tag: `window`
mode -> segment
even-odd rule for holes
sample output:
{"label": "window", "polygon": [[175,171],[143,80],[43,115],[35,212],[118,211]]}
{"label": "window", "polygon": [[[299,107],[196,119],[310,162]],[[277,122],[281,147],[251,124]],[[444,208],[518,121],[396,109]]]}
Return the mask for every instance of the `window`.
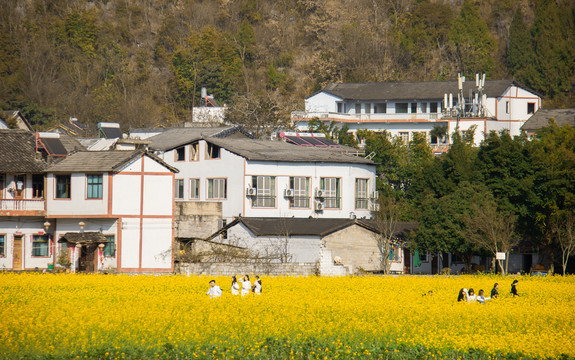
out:
{"label": "window", "polygon": [[426,102],[422,102],[421,105],[421,112],[423,113],[427,113],[427,104]]}
{"label": "window", "polygon": [[387,111],[387,103],[378,103],[374,104],[374,113],[386,113]]}
{"label": "window", "polygon": [[343,113],[344,111],[344,104],[342,102],[338,102],[337,105],[337,112],[339,113]]}
{"label": "window", "polygon": [[464,262],[462,258],[461,258],[457,255],[452,253],[451,256],[451,262],[454,263],[462,263]]}
{"label": "window", "polygon": [[175,161],[185,161],[185,146],[181,146],[183,147],[176,148],[175,153]]}
{"label": "window", "polygon": [[71,186],[70,182],[71,180],[71,176],[69,175],[56,175],[56,199],[70,199],[71,195]]}
{"label": "window", "polygon": [[430,111],[428,112],[433,113],[437,113],[438,111],[438,106],[437,102],[432,102],[428,105],[430,105]]}
{"label": "window", "polygon": [[49,239],[47,235],[33,235],[32,250],[32,256],[44,257],[49,256]]}
{"label": "window", "polygon": [[324,200],[325,208],[340,208],[340,178],[320,178],[320,187],[324,192]]}
{"label": "window", "polygon": [[408,103],[396,103],[395,106],[395,113],[407,113],[408,111]]}
{"label": "window", "polygon": [[368,103],[364,104],[365,113],[367,114],[371,114],[371,103]]}
{"label": "window", "polygon": [[102,175],[87,175],[87,198],[90,199],[101,199],[102,197],[103,178]]}
{"label": "window", "polygon": [[4,257],[6,256],[5,252],[6,246],[6,235],[4,234],[0,234],[0,257]]}
{"label": "window", "polygon": [[355,113],[357,114],[361,114],[361,107],[362,107],[360,103],[356,103],[358,104],[355,104]]}
{"label": "window", "polygon": [[506,101],[506,105],[505,110],[507,115],[508,114],[510,113],[510,102],[508,101]]}
{"label": "window", "polygon": [[207,199],[227,199],[227,179],[208,179],[208,190]]}
{"label": "window", "polygon": [[207,143],[207,155],[206,153],[207,159],[219,159],[220,157],[220,147],[216,145],[209,143]]}
{"label": "window", "polygon": [[198,161],[199,159],[199,143],[198,142],[190,144],[190,152],[189,157],[190,161]]}
{"label": "window", "polygon": [[290,198],[290,208],[310,208],[310,191],[309,193],[310,185],[310,177],[290,177],[290,189],[293,189],[294,194],[293,198]]}
{"label": "window", "polygon": [[252,202],[252,207],[275,207],[276,196],[275,195],[275,177],[269,176],[252,176],[252,187],[257,189],[256,196]]}
{"label": "window", "polygon": [[105,237],[108,242],[109,243],[106,243],[103,251],[103,255],[106,257],[114,257],[116,248],[115,245],[115,235],[105,235]]}
{"label": "window", "polygon": [[411,113],[417,113],[417,103],[411,103]]}
{"label": "window", "polygon": [[[227,220],[225,219],[219,219],[218,222],[218,230],[220,230],[224,228],[227,224]],[[221,238],[222,240],[226,240],[228,237],[228,235],[227,230],[223,230],[221,233]]]}
{"label": "window", "polygon": [[368,179],[357,178],[355,181],[355,209],[367,209],[369,200],[368,195]]}
{"label": "window", "polygon": [[390,249],[389,257],[389,261],[397,262],[401,261],[401,248],[395,246],[391,246],[393,247]]}
{"label": "window", "polygon": [[5,182],[5,176],[4,174],[0,174],[0,198],[1,200],[4,196]]}
{"label": "window", "polygon": [[530,114],[534,114],[535,112],[535,103],[531,102],[527,103],[527,113]]}
{"label": "window", "polygon": [[182,179],[176,179],[175,182],[175,198],[178,199],[183,199],[184,197],[184,180]]}
{"label": "window", "polygon": [[[43,175],[35,174],[36,175],[32,175],[32,182],[33,198],[43,198],[44,186],[44,177]],[[0,192],[2,188],[0,184]]]}
{"label": "window", "polygon": [[430,261],[428,259],[428,253],[426,252],[422,252],[424,253],[420,253],[419,256],[421,262],[426,262]]}
{"label": "window", "polygon": [[199,191],[200,179],[190,179],[190,198],[193,199],[199,199]]}
{"label": "window", "polygon": [[403,142],[403,143],[407,144],[409,141],[409,132],[399,132],[399,137]]}

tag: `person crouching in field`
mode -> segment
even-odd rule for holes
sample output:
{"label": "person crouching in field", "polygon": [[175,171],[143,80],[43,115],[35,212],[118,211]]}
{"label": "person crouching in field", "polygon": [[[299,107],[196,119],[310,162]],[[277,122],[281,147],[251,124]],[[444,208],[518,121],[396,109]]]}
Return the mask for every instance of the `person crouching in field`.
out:
{"label": "person crouching in field", "polygon": [[248,275],[246,274],[243,278],[242,284],[241,295],[242,296],[244,296],[248,295],[251,289],[251,283]]}
{"label": "person crouching in field", "polygon": [[221,288],[217,285],[216,286],[215,280],[211,280],[209,283],[210,287],[207,293],[205,294],[210,296],[210,298],[217,298],[221,297],[222,293],[222,292]]}
{"label": "person crouching in field", "polygon": [[257,295],[261,295],[262,289],[262,284],[260,279],[259,276],[255,275],[256,281],[255,279],[253,287],[252,289],[253,293]]}
{"label": "person crouching in field", "polygon": [[238,282],[236,276],[232,276],[232,278],[231,291],[232,295],[239,295],[240,293],[240,286]]}

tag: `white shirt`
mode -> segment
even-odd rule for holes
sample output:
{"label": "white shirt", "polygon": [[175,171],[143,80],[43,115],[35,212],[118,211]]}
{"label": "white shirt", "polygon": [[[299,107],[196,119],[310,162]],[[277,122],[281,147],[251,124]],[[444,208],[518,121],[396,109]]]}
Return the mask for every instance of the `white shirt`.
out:
{"label": "white shirt", "polygon": [[240,291],[240,286],[238,282],[234,282],[231,288],[231,293],[234,295],[239,295]]}
{"label": "white shirt", "polygon": [[262,294],[261,293],[261,288],[262,288],[259,282],[257,281],[255,281],[254,284],[254,293],[258,295]]}
{"label": "white shirt", "polygon": [[251,289],[251,282],[248,280],[244,280],[243,282],[242,280],[242,284],[241,295],[243,296],[248,295]]}
{"label": "white shirt", "polygon": [[473,303],[477,300],[477,296],[475,294],[473,295],[469,295],[468,298],[468,303]]}
{"label": "white shirt", "polygon": [[208,292],[205,294],[210,296],[210,298],[216,298],[221,297],[222,293],[222,292],[221,288],[217,285],[213,285],[215,286],[209,288]]}

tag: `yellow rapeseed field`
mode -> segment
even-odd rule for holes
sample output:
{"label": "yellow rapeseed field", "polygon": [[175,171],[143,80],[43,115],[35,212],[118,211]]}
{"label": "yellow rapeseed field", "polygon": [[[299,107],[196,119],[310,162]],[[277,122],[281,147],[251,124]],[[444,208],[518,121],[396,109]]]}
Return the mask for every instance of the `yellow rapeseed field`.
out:
{"label": "yellow rapeseed field", "polygon": [[[264,293],[260,296],[237,297],[230,294],[230,278],[215,277],[224,292],[221,299],[209,299],[206,295],[209,277],[46,274],[19,274],[1,273],[0,281],[0,358],[56,357],[123,358],[136,357],[153,358],[168,353],[173,358],[240,358],[369,358],[377,352],[400,351],[407,349],[432,349],[435,357],[443,353],[455,358],[475,353],[497,358],[515,355],[544,358],[575,357],[575,277],[517,277],[519,297],[513,298],[508,295],[512,278],[489,276],[410,276],[388,277],[375,276],[331,278],[309,277],[262,277]],[[487,295],[495,282],[500,283],[500,299],[488,301],[486,305],[456,303],[459,288],[485,289]],[[433,291],[433,296],[421,296],[429,290]]]}

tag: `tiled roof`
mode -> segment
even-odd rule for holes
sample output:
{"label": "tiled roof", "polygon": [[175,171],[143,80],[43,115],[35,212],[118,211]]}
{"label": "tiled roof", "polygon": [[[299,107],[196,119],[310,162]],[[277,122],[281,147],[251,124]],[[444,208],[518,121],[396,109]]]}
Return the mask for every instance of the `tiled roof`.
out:
{"label": "tiled roof", "polygon": [[[414,100],[443,100],[445,94],[453,93],[456,96],[458,89],[457,81],[434,81],[430,82],[383,82],[361,83],[333,83],[326,86],[322,91],[332,94],[342,99],[349,100]],[[506,89],[513,85],[525,88],[525,87],[511,80],[486,80],[485,85],[485,92],[488,97],[498,97],[502,95]],[[470,90],[475,89],[475,80],[465,81],[463,89],[464,96],[469,96]]]}
{"label": "tiled roof", "polygon": [[2,129],[0,132],[0,173],[39,173],[44,171],[45,167],[44,162],[36,155],[36,145],[34,133],[24,130],[10,130]]}
{"label": "tiled roof", "polygon": [[567,109],[540,109],[526,121],[522,127],[522,130],[529,132],[533,132],[537,130],[547,126],[549,124],[549,120],[553,118],[558,126],[562,126],[568,124],[575,127],[575,108],[569,108]]}
{"label": "tiled roof", "polygon": [[[168,129],[157,135],[148,138],[150,141],[149,149],[154,150],[167,151],[183,145],[185,145],[205,137],[210,137],[229,136],[238,132],[243,134],[239,127],[229,127],[192,127],[172,128]],[[245,134],[241,137],[248,137]]]}
{"label": "tiled roof", "polygon": [[[290,236],[318,236],[323,237],[340,230],[346,228],[355,224],[374,232],[378,232],[377,227],[374,220],[339,218],[283,218],[245,217],[241,217],[230,223],[228,227],[234,226],[238,221],[244,224],[255,236],[286,236],[287,233]],[[396,237],[400,238],[404,238],[407,233],[413,230],[417,227],[417,223],[411,222],[398,222]]]}
{"label": "tiled roof", "polygon": [[248,160],[257,161],[305,162],[336,163],[348,163],[375,164],[371,160],[346,153],[350,148],[346,147],[336,148],[307,147],[294,145],[281,141],[247,139],[225,138],[205,138],[207,142],[217,145]]}
{"label": "tiled roof", "polygon": [[[70,155],[47,169],[48,172],[61,173],[74,173],[97,172],[114,172],[135,158],[145,153],[140,150],[133,151],[81,151]],[[145,154],[173,172],[178,172],[178,170],[172,167],[154,155],[147,153]]]}

